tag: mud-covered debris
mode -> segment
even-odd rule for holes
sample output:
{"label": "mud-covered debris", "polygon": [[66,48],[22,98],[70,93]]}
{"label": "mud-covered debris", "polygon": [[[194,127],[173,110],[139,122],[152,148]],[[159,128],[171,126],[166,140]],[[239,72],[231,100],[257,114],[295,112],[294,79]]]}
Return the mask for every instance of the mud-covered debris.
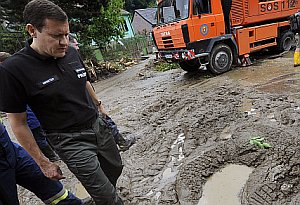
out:
{"label": "mud-covered debris", "polygon": [[146,66],[146,68],[150,68],[155,70],[158,71],[162,71],[162,72],[173,69],[177,69],[180,68],[179,64],[177,63],[170,63],[163,60],[157,59],[153,59],[151,60],[150,60]]}
{"label": "mud-covered debris", "polygon": [[121,60],[112,61],[108,61],[98,62],[94,60],[88,60],[84,61],[86,67],[91,77],[93,82],[100,79],[104,79],[108,77],[110,77],[120,72],[125,70],[129,67],[137,64],[137,61],[132,59],[124,58],[119,59]]}

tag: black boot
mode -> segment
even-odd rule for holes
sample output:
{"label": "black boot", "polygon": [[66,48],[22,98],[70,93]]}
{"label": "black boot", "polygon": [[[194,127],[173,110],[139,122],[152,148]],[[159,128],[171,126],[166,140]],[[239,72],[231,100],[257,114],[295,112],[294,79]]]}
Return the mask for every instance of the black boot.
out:
{"label": "black boot", "polygon": [[52,162],[54,162],[60,160],[60,159],[53,149],[52,149],[50,145],[48,144],[47,146],[41,149],[42,153]]}
{"label": "black boot", "polygon": [[87,198],[82,199],[82,205],[95,205],[95,203],[91,197],[87,197]]}
{"label": "black boot", "polygon": [[118,140],[116,142],[118,146],[120,151],[125,151],[127,150],[135,143],[136,139],[136,138],[132,136],[133,137],[129,137],[125,139],[119,132]]}

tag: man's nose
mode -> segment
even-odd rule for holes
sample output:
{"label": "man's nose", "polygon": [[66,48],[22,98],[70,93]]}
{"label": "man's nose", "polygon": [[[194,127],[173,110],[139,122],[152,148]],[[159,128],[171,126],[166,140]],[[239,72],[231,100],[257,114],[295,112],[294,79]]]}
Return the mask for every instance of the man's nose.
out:
{"label": "man's nose", "polygon": [[69,40],[68,36],[63,36],[61,39],[60,37],[59,44],[64,45],[68,45],[69,44]]}

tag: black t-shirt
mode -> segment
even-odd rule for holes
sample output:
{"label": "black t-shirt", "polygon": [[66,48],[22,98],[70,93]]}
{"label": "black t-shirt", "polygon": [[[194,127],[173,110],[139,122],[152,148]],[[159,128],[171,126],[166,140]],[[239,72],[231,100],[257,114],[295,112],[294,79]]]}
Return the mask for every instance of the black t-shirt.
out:
{"label": "black t-shirt", "polygon": [[69,47],[64,57],[55,59],[52,57],[46,57],[39,54],[33,50],[30,46],[32,39],[26,42],[26,47],[15,54],[0,65],[0,110],[9,113],[20,113],[26,111],[26,105],[28,104],[36,115],[44,129],[49,130],[60,130],[64,131],[75,127],[79,127],[83,124],[97,117],[97,110],[86,88],[86,82],[89,78],[82,61],[78,53],[73,47]]}

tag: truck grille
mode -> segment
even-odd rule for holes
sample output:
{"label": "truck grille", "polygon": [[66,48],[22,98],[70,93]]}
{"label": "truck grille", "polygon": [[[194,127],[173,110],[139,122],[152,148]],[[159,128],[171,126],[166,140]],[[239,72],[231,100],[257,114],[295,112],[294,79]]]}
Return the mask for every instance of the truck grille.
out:
{"label": "truck grille", "polygon": [[[232,21],[233,25],[233,26],[238,25],[243,22],[244,17],[243,14],[243,9],[240,9],[244,7],[243,2],[242,0],[233,0],[232,2],[231,13],[230,11],[231,15],[231,18],[233,22]],[[248,2],[249,1],[244,1],[247,2],[246,4],[248,4]]]}
{"label": "truck grille", "polygon": [[164,48],[173,48],[174,46],[173,41],[171,36],[165,36],[167,37],[162,37],[162,41],[163,41]]}
{"label": "truck grille", "polygon": [[245,1],[245,17],[249,17],[249,2],[246,0]]}

